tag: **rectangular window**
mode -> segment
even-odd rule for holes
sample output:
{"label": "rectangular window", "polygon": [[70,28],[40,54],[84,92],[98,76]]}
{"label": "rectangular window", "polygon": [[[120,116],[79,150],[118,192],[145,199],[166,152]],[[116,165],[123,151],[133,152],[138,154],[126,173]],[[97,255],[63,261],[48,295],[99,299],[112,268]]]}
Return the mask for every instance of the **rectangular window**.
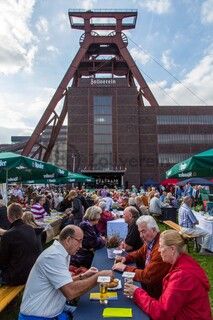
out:
{"label": "rectangular window", "polygon": [[93,146],[94,153],[93,156],[93,169],[98,170],[110,170],[112,167],[112,96],[94,96],[93,99]]}
{"label": "rectangular window", "polygon": [[174,124],[183,125],[193,125],[202,124],[211,125],[213,122],[213,116],[211,115],[158,115],[157,118],[157,125],[176,125]]}

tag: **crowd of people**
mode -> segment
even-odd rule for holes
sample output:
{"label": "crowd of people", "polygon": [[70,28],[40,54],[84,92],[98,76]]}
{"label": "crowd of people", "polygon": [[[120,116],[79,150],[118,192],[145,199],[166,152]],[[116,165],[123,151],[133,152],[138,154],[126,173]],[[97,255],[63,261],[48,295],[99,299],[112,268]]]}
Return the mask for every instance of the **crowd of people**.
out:
{"label": "crowd of people", "polygon": [[[135,273],[134,280],[141,283],[141,287],[129,284],[125,284],[124,293],[133,297],[135,303],[154,320],[190,319],[211,320],[211,310],[208,295],[210,288],[208,279],[204,271],[189,255],[184,252],[185,244],[184,233],[200,235],[201,254],[211,254],[209,250],[213,235],[209,234],[197,227],[197,221],[191,208],[192,204],[199,203],[200,187],[187,185],[183,188],[159,188],[151,187],[145,191],[142,187],[139,191],[133,186],[128,190],[109,189],[105,186],[101,189],[89,191],[76,189],[68,190],[64,188],[37,188],[16,186],[11,188],[8,207],[4,205],[2,197],[0,195],[0,283],[10,285],[26,284],[20,309],[19,320],[72,319],[72,315],[76,307],[76,299],[97,285],[97,276],[101,275],[113,277],[116,271],[131,271]],[[126,252],[126,256],[116,256],[115,263],[111,270],[99,270],[91,266],[95,251],[104,247],[107,242],[107,221],[119,218],[119,210],[122,210],[124,219],[128,227],[127,236],[119,243],[119,248]],[[50,214],[53,209],[64,213],[59,239],[46,249],[42,250],[46,239],[42,223],[45,216]],[[162,213],[163,207],[172,207],[177,209],[181,233],[171,230],[161,233],[157,222]]]}

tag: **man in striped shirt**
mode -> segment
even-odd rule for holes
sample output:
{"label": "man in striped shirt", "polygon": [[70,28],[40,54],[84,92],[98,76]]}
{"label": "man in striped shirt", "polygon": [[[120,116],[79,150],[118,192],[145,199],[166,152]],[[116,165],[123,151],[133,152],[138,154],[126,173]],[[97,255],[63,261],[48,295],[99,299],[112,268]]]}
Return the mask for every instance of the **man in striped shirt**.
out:
{"label": "man in striped shirt", "polygon": [[37,196],[35,202],[36,203],[32,205],[31,210],[32,213],[36,221],[43,221],[44,217],[46,214],[45,210],[43,206],[43,205],[45,201],[45,200],[44,196]]}

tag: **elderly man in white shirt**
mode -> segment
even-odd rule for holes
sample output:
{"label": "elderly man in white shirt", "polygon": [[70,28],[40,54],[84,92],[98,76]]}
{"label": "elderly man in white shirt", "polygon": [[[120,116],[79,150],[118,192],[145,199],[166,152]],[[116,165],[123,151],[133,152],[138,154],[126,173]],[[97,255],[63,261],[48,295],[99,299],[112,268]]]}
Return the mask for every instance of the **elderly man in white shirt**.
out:
{"label": "elderly man in white shirt", "polygon": [[154,197],[150,200],[149,209],[150,214],[157,215],[158,215],[158,216],[162,214],[161,208],[165,206],[160,200],[160,198],[159,200],[160,195],[157,191],[154,195]]}
{"label": "elderly man in white shirt", "polygon": [[63,314],[66,318],[66,300],[71,300],[82,295],[96,285],[98,276],[112,276],[112,270],[105,270],[99,271],[95,268],[91,268],[83,274],[72,277],[69,271],[70,255],[74,255],[78,251],[81,246],[83,238],[83,232],[79,227],[72,225],[67,225],[61,232],[59,236],[59,241],[56,241],[40,255],[32,269],[27,282],[24,293],[20,309],[19,320],[27,320],[32,318],[30,317],[39,317],[39,320],[46,319],[59,319]]}

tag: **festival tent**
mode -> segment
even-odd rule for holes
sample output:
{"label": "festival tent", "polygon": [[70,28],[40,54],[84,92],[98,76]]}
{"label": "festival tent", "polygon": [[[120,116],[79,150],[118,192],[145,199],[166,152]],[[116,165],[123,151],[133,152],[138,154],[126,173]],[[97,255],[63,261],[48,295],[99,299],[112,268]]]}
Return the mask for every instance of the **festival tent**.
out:
{"label": "festival tent", "polygon": [[37,179],[30,180],[26,180],[22,182],[25,184],[53,184],[57,185],[62,184],[66,184],[78,182],[84,183],[89,182],[94,182],[94,178],[82,174],[69,172],[68,176],[60,178],[46,179],[41,179],[35,180]]}
{"label": "festival tent", "polygon": [[22,155],[10,152],[0,152],[0,183],[6,183],[21,182],[25,180],[36,179],[43,179],[60,178],[68,176],[67,170],[61,169],[61,168],[49,163],[23,156]]}
{"label": "festival tent", "polygon": [[174,185],[179,182],[179,179],[173,178],[170,179],[171,178],[165,179],[159,183],[164,186],[170,185]]}
{"label": "festival tent", "polygon": [[2,152],[0,155],[0,183],[13,183],[20,182],[28,184],[38,184],[42,183],[47,184],[53,183],[59,184],[63,184],[75,182],[93,182],[94,178],[81,174],[71,172],[65,169],[63,169],[55,165],[38,160],[23,156],[22,155],[10,152]]}
{"label": "festival tent", "polygon": [[202,178],[188,178],[190,179],[186,179],[181,181],[176,184],[179,186],[183,186],[187,184],[188,183],[190,183],[192,185],[196,185],[211,186],[213,185],[213,182],[210,181],[206,179]]}
{"label": "festival tent", "polygon": [[169,178],[181,178],[202,177],[213,177],[213,149],[209,149],[209,150],[202,152],[191,157],[175,165],[170,169],[166,172],[166,177]]}
{"label": "festival tent", "polygon": [[159,185],[159,183],[155,181],[151,178],[150,178],[146,180],[144,184],[144,187],[147,188],[151,186],[152,187],[158,187]]}

